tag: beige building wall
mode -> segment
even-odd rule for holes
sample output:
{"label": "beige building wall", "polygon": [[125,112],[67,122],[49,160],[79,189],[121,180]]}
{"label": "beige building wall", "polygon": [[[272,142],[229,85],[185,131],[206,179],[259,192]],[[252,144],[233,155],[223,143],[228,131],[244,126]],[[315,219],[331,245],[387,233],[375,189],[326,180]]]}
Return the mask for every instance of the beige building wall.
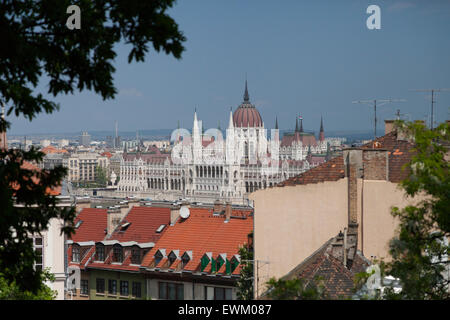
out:
{"label": "beige building wall", "polygon": [[[348,188],[347,177],[337,181],[303,185],[280,187],[256,191],[249,196],[255,203],[255,221],[254,242],[256,266],[255,271],[258,280],[255,284],[255,294],[262,294],[264,290],[264,285],[270,277],[278,278],[284,276],[305,259],[317,250],[328,240],[347,227],[348,219]],[[407,199],[404,192],[400,189],[398,184],[383,180],[368,180],[358,179],[357,188],[358,247],[367,259],[374,258],[389,261],[389,242],[392,238],[398,225],[391,213],[391,207],[396,206],[401,208],[414,201]]]}
{"label": "beige building wall", "polygon": [[284,276],[302,261],[347,225],[347,178],[334,182],[327,182],[315,184],[291,186],[259,190],[249,195],[255,204],[254,236],[255,264],[255,274],[258,280],[254,292],[259,295],[263,292],[265,283],[272,277],[278,278]]}

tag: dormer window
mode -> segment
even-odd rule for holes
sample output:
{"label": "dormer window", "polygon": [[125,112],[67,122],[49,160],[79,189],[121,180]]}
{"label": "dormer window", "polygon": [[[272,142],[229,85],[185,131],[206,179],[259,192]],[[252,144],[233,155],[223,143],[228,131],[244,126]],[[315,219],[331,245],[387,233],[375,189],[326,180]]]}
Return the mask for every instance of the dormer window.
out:
{"label": "dormer window", "polygon": [[121,245],[117,244],[113,246],[113,262],[117,262],[122,263],[123,261],[123,249]]}
{"label": "dormer window", "polygon": [[134,264],[140,264],[141,262],[141,255],[140,248],[137,246],[133,246],[131,250],[131,263]]}
{"label": "dormer window", "polygon": [[216,261],[216,271],[218,272],[225,262],[223,258],[221,257],[223,256],[219,256]]}
{"label": "dormer window", "polygon": [[235,271],[234,270],[238,267],[239,263],[238,259],[235,257],[234,256],[231,260],[231,273]]}
{"label": "dormer window", "polygon": [[209,264],[211,260],[207,254],[205,253],[201,259],[201,271],[205,271],[204,270],[208,264]]}
{"label": "dormer window", "polygon": [[189,263],[190,259],[190,257],[188,253],[186,252],[185,252],[182,257],[181,260],[182,264],[182,268],[183,270],[188,263]]}
{"label": "dormer window", "polygon": [[80,246],[76,244],[75,243],[72,247],[72,261],[75,262],[80,262]]}
{"label": "dormer window", "polygon": [[155,261],[155,265],[156,267],[163,258],[163,254],[158,250],[155,255],[154,257]]}
{"label": "dormer window", "polygon": [[176,254],[172,251],[169,255],[168,257],[169,265],[169,266],[173,264],[176,260],[177,258]]}
{"label": "dormer window", "polygon": [[105,246],[103,244],[99,243],[97,244],[96,245],[96,261],[104,261],[105,259]]}

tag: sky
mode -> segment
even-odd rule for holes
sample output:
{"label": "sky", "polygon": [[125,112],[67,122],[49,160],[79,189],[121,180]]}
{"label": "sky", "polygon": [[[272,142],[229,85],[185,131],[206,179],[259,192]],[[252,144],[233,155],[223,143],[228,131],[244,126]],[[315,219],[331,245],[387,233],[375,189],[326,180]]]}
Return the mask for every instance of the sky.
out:
{"label": "sky", "polygon": [[[379,130],[382,131],[384,119],[392,119],[397,109],[408,119],[427,119],[430,113],[430,98],[428,93],[411,91],[415,89],[450,88],[450,0],[344,0],[340,1],[310,0],[306,1],[224,0],[179,0],[169,12],[186,37],[185,51],[180,59],[150,50],[144,63],[126,63],[130,46],[117,45],[115,85],[119,93],[114,100],[103,101],[100,96],[86,92],[52,98],[61,105],[61,110],[50,115],[42,114],[31,122],[11,115],[7,118],[12,124],[9,134],[62,133],[114,129],[114,121],[118,121],[120,131],[176,128],[178,120],[183,128],[191,129],[195,107],[205,129],[228,126],[230,106],[235,110],[243,100],[244,86],[247,77],[250,99],[260,112],[266,128],[274,128],[276,116],[281,129],[294,129],[296,116],[302,115],[305,130],[318,131],[322,115],[325,130],[373,130],[373,107],[365,104],[352,104],[353,100],[378,99],[405,99],[406,102],[388,104],[378,107]],[[438,93],[435,106],[435,121],[440,122],[450,118],[450,91]],[[366,25],[368,5],[379,5],[381,12],[381,30],[369,30]],[[46,93],[45,83],[36,89]]]}

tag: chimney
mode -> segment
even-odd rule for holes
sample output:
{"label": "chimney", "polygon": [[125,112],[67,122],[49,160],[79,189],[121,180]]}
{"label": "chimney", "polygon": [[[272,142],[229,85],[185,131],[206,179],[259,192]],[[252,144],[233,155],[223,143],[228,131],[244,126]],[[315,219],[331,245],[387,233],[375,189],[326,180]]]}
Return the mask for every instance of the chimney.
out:
{"label": "chimney", "polygon": [[218,198],[214,203],[214,211],[215,213],[219,213],[223,211],[223,204]]}
{"label": "chimney", "polygon": [[232,211],[232,205],[230,201],[228,201],[226,202],[225,213],[225,222],[226,224],[229,220],[230,222]]}
{"label": "chimney", "polygon": [[388,177],[389,169],[389,164],[388,151],[385,149],[363,149],[363,156],[364,180],[388,180],[389,176]]}
{"label": "chimney", "polygon": [[121,210],[117,208],[113,209],[108,209],[107,212],[107,227],[106,232],[107,230],[107,235],[110,236],[114,231],[119,224],[122,219],[126,214],[122,214]]}
{"label": "chimney", "polygon": [[363,150],[355,148],[350,148],[348,149],[344,149],[343,152],[345,171],[345,175],[348,180],[348,223],[357,223],[357,179],[362,178],[363,174],[363,161],[362,156]]}
{"label": "chimney", "polygon": [[[365,178],[363,154],[365,150],[354,148],[349,149],[344,149],[343,156],[344,156],[345,174],[348,180],[348,226],[344,234],[342,234],[342,261],[349,270],[351,268],[357,247],[358,231],[358,214],[357,210],[358,202],[358,179]],[[374,150],[379,151],[379,148]]]}
{"label": "chimney", "polygon": [[170,225],[173,226],[179,217],[180,215],[180,210],[181,206],[179,205],[173,205],[170,209]]}
{"label": "chimney", "polygon": [[385,134],[387,134],[395,130],[394,125],[395,120],[385,120]]}

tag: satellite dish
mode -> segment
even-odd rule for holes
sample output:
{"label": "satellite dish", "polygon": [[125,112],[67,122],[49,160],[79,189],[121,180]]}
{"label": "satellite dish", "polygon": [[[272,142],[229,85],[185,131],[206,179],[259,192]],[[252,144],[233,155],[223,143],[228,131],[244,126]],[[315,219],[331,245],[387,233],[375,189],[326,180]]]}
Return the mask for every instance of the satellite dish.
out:
{"label": "satellite dish", "polygon": [[190,211],[188,207],[186,206],[182,206],[180,210],[180,214],[181,218],[185,219],[189,217],[190,213]]}

